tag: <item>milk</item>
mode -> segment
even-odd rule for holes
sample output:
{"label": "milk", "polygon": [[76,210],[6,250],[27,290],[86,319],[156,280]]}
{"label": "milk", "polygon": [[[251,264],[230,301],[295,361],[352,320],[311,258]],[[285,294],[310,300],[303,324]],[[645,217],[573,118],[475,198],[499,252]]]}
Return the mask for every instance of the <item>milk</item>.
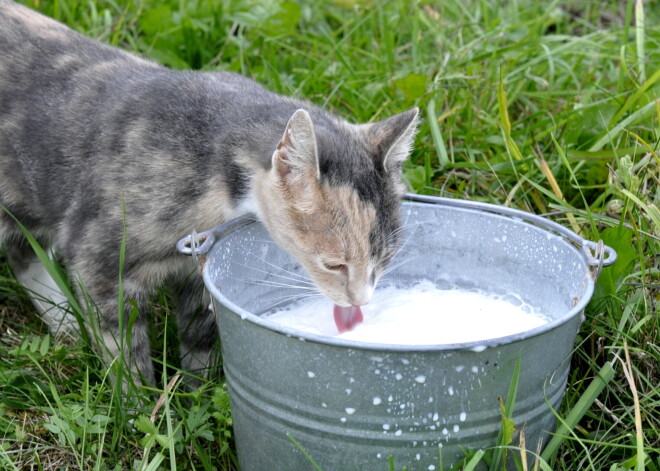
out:
{"label": "milk", "polygon": [[517,296],[512,294],[501,296],[489,294],[478,291],[455,289],[439,289],[431,281],[423,281],[410,288],[403,289],[392,286],[376,290],[371,302],[362,307],[364,322],[356,326],[353,330],[339,334],[333,319],[333,303],[324,299],[309,300],[290,305],[287,309],[268,314],[266,318],[285,326],[305,332],[363,342],[408,345],[448,344],[481,341],[505,336],[529,330],[545,324],[548,320]]}

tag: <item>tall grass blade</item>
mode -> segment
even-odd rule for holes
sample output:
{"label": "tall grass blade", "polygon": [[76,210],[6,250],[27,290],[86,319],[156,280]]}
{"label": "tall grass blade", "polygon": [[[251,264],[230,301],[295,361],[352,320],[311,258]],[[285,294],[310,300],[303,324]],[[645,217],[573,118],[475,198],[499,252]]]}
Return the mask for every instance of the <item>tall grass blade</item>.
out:
{"label": "tall grass blade", "polygon": [[0,449],[0,463],[7,467],[3,469],[9,470],[10,469],[16,471],[20,471],[19,469],[9,457],[6,452],[1,446]]}
{"label": "tall grass blade", "polygon": [[625,189],[621,189],[620,191],[642,209],[645,211],[655,226],[657,230],[660,230],[660,211],[657,206],[651,203],[647,205],[638,197],[636,195]]}
{"label": "tall grass blade", "polygon": [[645,20],[644,9],[642,0],[636,0],[635,7],[635,15],[636,25],[635,30],[636,44],[637,64],[639,77],[641,82],[646,82],[645,63],[645,48],[644,44],[645,36]]}
{"label": "tall grass blade", "polygon": [[646,148],[646,149],[654,158],[657,162],[659,165],[660,163],[660,157],[655,151],[642,137],[635,133],[631,131],[628,131],[628,134],[631,136]]}
{"label": "tall grass blade", "polygon": [[489,469],[492,471],[499,471],[505,467],[506,463],[507,447],[511,442],[511,437],[515,424],[512,419],[518,388],[522,358],[522,353],[518,358],[512,374],[510,385],[502,413],[502,426],[499,431],[497,440],[496,442],[497,446],[494,451],[492,460]]}
{"label": "tall grass blade", "polygon": [[435,100],[431,99],[428,104],[427,111],[429,127],[435,147],[439,163],[439,168],[442,169],[447,166],[450,162],[444,141],[438,125],[438,120],[435,109]]}
{"label": "tall grass blade", "polygon": [[465,466],[463,471],[473,471],[476,467],[478,465],[481,463],[483,455],[485,454],[485,450],[478,450]]}
{"label": "tall grass blade", "polygon": [[[582,191],[581,186],[569,161],[566,154],[555,138],[555,136],[551,133],[551,138],[556,150],[562,161],[562,162],[569,172],[572,179],[581,196],[584,203],[585,207],[588,207],[588,203]],[[571,213],[567,213],[567,218],[573,230],[576,234],[580,234],[580,228],[573,214]],[[561,199],[566,202],[562,194]],[[593,227],[593,221],[591,221],[592,225]],[[590,213],[588,213],[588,214],[590,218]]]}
{"label": "tall grass blade", "polygon": [[144,467],[144,471],[155,471],[161,469],[161,465],[164,460],[165,460],[165,456],[161,453],[159,452],[158,451],[145,469]]}
{"label": "tall grass blade", "polygon": [[641,414],[639,398],[632,368],[632,364],[628,347],[627,340],[624,338],[624,344],[625,362],[621,359],[624,375],[629,384],[633,396],[636,437],[635,438],[637,450],[635,469],[635,471],[645,471],[645,455],[643,434],[641,420]]}
{"label": "tall grass blade", "polygon": [[565,419],[560,419],[561,423],[556,432],[540,456],[544,461],[549,462],[553,459],[559,448],[564,442],[577,424],[587,412],[600,393],[609,383],[615,377],[615,372],[611,362],[607,361],[601,368]]}
{"label": "tall grass blade", "polygon": [[[497,95],[499,118],[500,116],[500,125],[507,152],[517,161],[523,161],[523,156],[517,144],[511,135],[512,128],[508,108],[508,100],[506,92],[504,88],[504,77],[502,69],[500,69],[500,77]],[[523,164],[521,167],[524,171],[528,170],[527,164]]]}
{"label": "tall grass blade", "polygon": [[627,117],[614,126],[595,142],[589,149],[590,152],[600,151],[607,143],[612,143],[615,137],[623,130],[631,124],[639,120],[647,118],[654,110],[655,104],[654,102],[650,102]]}
{"label": "tall grass blade", "polygon": [[[541,170],[543,174],[547,179],[554,194],[562,203],[567,204],[562,191],[546,161],[543,157],[539,157],[539,165]],[[567,218],[572,229],[576,234],[580,234],[580,229],[574,216],[572,213],[566,213]]]}
{"label": "tall grass blade", "polygon": [[660,68],[647,80],[644,81],[640,87],[631,94],[618,111],[614,114],[609,123],[610,127],[615,125],[623,116],[623,115],[635,105],[647,90],[655,85],[660,79]]}
{"label": "tall grass blade", "polygon": [[[173,425],[173,420],[171,410],[170,397],[179,380],[180,376],[177,372],[167,384],[164,389],[162,397],[164,398],[163,403],[165,410],[165,417],[168,435],[170,437],[174,437],[175,433],[175,428]],[[171,471],[177,471],[176,459],[177,455],[175,447],[175,440],[171,438],[168,443],[168,447],[170,458],[170,467]],[[163,364],[166,364],[167,360],[167,351],[165,348],[164,351]],[[165,337],[164,342],[167,343],[167,337]],[[165,376],[165,371],[163,371],[163,376]]]}
{"label": "tall grass blade", "polygon": [[131,323],[126,317],[123,279],[126,245],[126,220],[125,203],[122,195],[122,237],[120,245],[118,275],[118,309],[117,307],[119,330],[118,334],[119,350],[120,352],[117,371],[117,381],[115,385],[115,391],[118,399],[120,400],[123,391],[122,390],[125,384],[124,376],[131,377],[130,382],[131,384],[133,379],[130,374],[125,375],[125,365],[127,365],[125,348],[126,344],[131,345],[131,334],[128,327],[125,328],[125,324]]}
{"label": "tall grass blade", "polygon": [[505,135],[510,136],[511,132],[511,125],[510,118],[508,112],[508,100],[504,86],[504,78],[503,71],[501,68],[500,70],[497,96],[499,117],[500,117],[500,124],[503,131]]}
{"label": "tall grass blade", "polygon": [[64,294],[73,310],[74,314],[83,312],[75,296],[71,290],[68,283],[63,277],[61,273],[56,266],[47,253],[22,223],[7,209],[0,204],[0,209],[4,210],[16,223],[26,238],[33,250],[48,273],[53,279],[62,293]]}
{"label": "tall grass blade", "polygon": [[311,457],[298,441],[289,433],[286,434],[289,439],[303,455],[309,462],[316,471],[323,471],[314,461]]}

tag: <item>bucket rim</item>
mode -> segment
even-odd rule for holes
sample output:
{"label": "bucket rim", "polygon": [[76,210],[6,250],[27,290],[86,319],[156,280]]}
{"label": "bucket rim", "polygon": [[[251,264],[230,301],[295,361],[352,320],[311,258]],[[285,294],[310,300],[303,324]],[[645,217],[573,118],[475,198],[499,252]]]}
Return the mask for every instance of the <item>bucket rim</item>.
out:
{"label": "bucket rim", "polygon": [[[425,197],[424,200],[406,200],[402,204],[417,205],[433,204],[473,212],[486,212],[492,216],[507,219],[522,219],[541,230],[554,234],[567,242],[569,247],[583,263],[585,288],[583,294],[574,306],[561,316],[535,328],[506,336],[483,340],[448,344],[425,344],[415,345],[380,343],[351,340],[311,333],[288,327],[248,311],[225,297],[211,280],[207,264],[205,264],[202,275],[205,285],[212,297],[213,304],[219,303],[241,319],[261,328],[289,337],[309,342],[351,349],[387,352],[404,352],[471,351],[478,352],[501,345],[514,343],[538,336],[555,329],[581,314],[593,296],[595,283],[584,255],[575,245],[575,239],[565,235],[567,231],[579,238],[577,234],[558,224],[539,216],[534,215],[533,222],[528,219],[531,214],[521,210],[506,208],[506,213],[499,212],[496,205],[443,198]],[[227,222],[218,228],[209,251],[209,255],[223,238],[243,227],[261,223],[254,218],[240,217]],[[553,230],[555,226],[561,226],[561,231]],[[460,202],[469,203],[463,207]],[[452,204],[445,204],[448,200]]]}

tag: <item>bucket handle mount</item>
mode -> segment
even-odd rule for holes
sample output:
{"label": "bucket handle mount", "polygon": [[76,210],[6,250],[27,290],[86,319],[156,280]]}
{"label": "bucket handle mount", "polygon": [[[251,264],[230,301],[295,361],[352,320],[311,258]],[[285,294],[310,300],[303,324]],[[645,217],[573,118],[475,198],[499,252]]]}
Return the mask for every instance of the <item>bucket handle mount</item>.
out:
{"label": "bucket handle mount", "polygon": [[177,251],[185,255],[191,255],[195,263],[198,267],[201,273],[205,264],[207,254],[216,241],[221,238],[227,231],[232,231],[241,226],[254,222],[255,218],[252,216],[243,216],[227,222],[209,230],[197,233],[194,229],[191,234],[183,238],[177,242],[176,247]]}

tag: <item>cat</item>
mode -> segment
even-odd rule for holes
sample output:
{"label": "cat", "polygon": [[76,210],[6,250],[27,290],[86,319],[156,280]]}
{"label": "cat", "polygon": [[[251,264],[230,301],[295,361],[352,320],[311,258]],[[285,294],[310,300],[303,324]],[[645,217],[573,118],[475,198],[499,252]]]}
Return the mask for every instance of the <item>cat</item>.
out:
{"label": "cat", "polygon": [[46,246],[53,246],[70,274],[73,286],[82,286],[96,306],[103,348],[111,361],[120,353],[120,338],[130,338],[120,329],[119,300],[119,256],[124,232],[126,252],[122,276],[124,295],[139,306],[126,354],[131,369],[149,383],[155,382],[144,303],[159,285],[169,281],[181,292],[177,312],[183,369],[196,372],[206,367],[217,335],[215,322],[189,258],[176,253],[175,243],[194,229],[208,229],[237,216],[252,213],[263,223],[274,240],[298,260],[320,292],[340,307],[368,304],[377,281],[399,246],[400,201],[406,187],[402,179],[402,164],[411,151],[418,123],[417,107],[376,123],[353,125],[310,103],[272,93],[252,80],[229,72],[174,71],[123,50],[98,43],[41,14],[7,0],[0,0],[0,206],[0,241],[16,248],[25,242],[11,214]]}

